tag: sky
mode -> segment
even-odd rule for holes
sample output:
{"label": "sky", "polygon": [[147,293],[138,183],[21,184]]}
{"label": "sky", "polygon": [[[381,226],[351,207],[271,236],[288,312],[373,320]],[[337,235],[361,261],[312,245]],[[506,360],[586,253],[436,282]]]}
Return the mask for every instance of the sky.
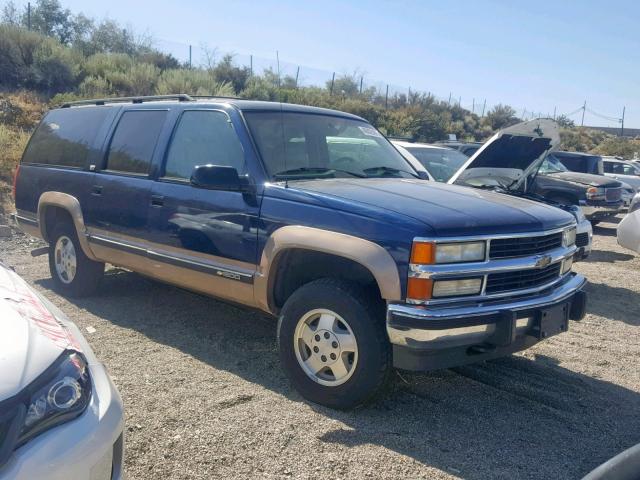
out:
{"label": "sky", "polygon": [[[238,62],[247,63],[251,54],[257,70],[262,58],[275,60],[278,51],[282,72],[295,75],[296,66],[301,66],[301,79],[309,84],[330,78],[331,72],[364,74],[365,80],[392,84],[394,89],[409,89],[430,92],[446,101],[452,93],[452,100],[479,113],[486,98],[487,108],[500,102],[512,105],[520,116],[572,113],[586,105],[584,125],[617,126],[625,106],[625,127],[640,128],[640,36],[638,29],[640,1],[556,1],[440,0],[296,1],[138,0],[61,0],[63,6],[99,19],[109,18],[152,36],[157,46],[184,60],[188,58],[188,45],[193,45],[194,64],[203,58],[203,45],[222,53],[234,53]],[[571,116],[578,125],[581,121],[581,110]]]}

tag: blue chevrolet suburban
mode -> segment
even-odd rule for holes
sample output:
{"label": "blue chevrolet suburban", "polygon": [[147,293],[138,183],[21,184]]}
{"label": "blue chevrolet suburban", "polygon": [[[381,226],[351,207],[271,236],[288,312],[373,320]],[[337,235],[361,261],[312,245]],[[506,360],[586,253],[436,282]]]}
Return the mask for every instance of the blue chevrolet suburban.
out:
{"label": "blue chevrolet suburban", "polygon": [[[585,314],[584,278],[572,271],[576,225],[573,215],[552,206],[488,191],[426,181],[375,128],[357,116],[319,108],[277,103],[177,95],[85,101],[64,105],[47,113],[27,145],[15,182],[16,221],[26,231],[43,238],[49,245],[49,265],[55,287],[65,296],[87,295],[97,290],[107,262],[210,296],[263,310],[277,317],[277,338],[282,365],[295,388],[308,400],[336,408],[350,408],[369,401],[383,389],[393,367],[415,371],[445,368],[511,354],[568,329],[569,319],[580,320]],[[548,148],[542,130],[536,148]]]}

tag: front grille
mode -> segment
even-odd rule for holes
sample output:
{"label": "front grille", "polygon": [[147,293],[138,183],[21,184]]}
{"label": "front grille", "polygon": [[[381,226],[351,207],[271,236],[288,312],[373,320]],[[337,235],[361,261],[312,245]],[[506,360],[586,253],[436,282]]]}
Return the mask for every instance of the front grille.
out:
{"label": "front grille", "polygon": [[606,201],[610,202],[617,201],[621,199],[622,192],[622,188],[606,188],[605,191],[605,195]]}
{"label": "front grille", "polygon": [[496,239],[491,240],[490,251],[490,259],[496,259],[525,256],[543,253],[558,247],[562,246],[562,232],[539,236]]}
{"label": "front grille", "polygon": [[495,294],[515,290],[533,288],[547,284],[560,276],[561,261],[541,269],[531,269],[500,273],[489,274],[487,277],[486,294]]}
{"label": "front grille", "polygon": [[576,239],[575,243],[578,248],[587,246],[589,242],[589,239],[588,232],[582,232],[584,233],[579,233],[576,235]]}

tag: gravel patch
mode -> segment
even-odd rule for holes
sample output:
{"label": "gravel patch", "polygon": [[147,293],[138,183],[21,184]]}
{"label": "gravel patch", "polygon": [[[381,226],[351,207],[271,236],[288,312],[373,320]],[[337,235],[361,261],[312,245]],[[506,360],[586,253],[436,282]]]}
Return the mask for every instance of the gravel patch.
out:
{"label": "gravel patch", "polygon": [[374,405],[352,412],[338,412],[304,402],[289,385],[280,368],[275,343],[275,319],[154,281],[120,269],[109,268],[99,294],[82,300],[60,298],[51,289],[46,257],[31,258],[29,251],[42,244],[17,232],[0,240],[0,258],[60,307],[82,330],[98,357],[106,364],[124,400],[126,412],[126,475],[131,479],[278,478],[315,479],[319,478],[528,479],[577,479],[608,458],[640,441],[640,258],[616,245],[614,222],[595,227],[594,250],[588,261],[576,264],[575,269],[589,278],[589,313],[582,322],[571,322],[569,331],[514,356],[480,364],[430,373],[397,375],[387,396]]}

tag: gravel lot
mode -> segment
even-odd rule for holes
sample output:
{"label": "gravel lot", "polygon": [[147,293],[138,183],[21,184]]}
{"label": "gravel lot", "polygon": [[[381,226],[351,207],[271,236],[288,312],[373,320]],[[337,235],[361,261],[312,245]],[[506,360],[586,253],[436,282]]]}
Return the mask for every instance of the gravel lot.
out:
{"label": "gravel lot", "polygon": [[571,322],[570,330],[520,354],[488,363],[432,373],[398,375],[388,395],[375,405],[353,412],[337,412],[305,403],[289,385],[280,368],[275,343],[275,320],[262,315],[146,279],[118,268],[109,270],[99,294],[85,300],[67,300],[52,292],[46,257],[32,258],[28,253],[40,243],[16,232],[11,239],[0,239],[0,258],[51,299],[79,325],[98,356],[105,362],[123,397],[126,410],[126,473],[131,479],[268,478],[496,478],[577,479],[603,461],[640,440],[640,258],[616,246],[615,224],[603,223],[595,229],[594,250],[589,260],[574,267],[590,279],[588,315],[582,322]]}

